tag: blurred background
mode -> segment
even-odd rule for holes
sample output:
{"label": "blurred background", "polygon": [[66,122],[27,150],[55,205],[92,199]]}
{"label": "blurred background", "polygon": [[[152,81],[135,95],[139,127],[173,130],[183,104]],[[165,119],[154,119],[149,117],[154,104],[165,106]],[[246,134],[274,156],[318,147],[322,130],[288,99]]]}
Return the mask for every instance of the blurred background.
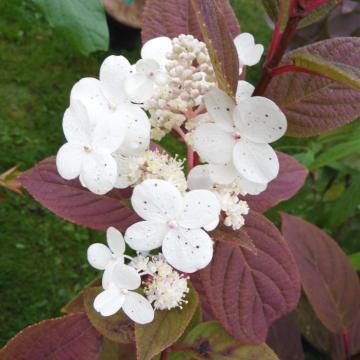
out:
{"label": "blurred background", "polygon": [[[140,41],[140,30],[127,25],[138,25],[140,21],[138,12],[124,13],[125,6],[133,6],[132,1],[114,0],[105,1],[109,14],[103,25],[91,23],[86,24],[85,33],[91,34],[93,26],[104,35],[109,28],[111,34],[104,41],[95,39],[91,44],[82,44],[77,28],[70,33],[50,17],[51,13],[42,0],[0,0],[0,174],[18,165],[18,171],[24,171],[46,157],[55,154],[64,141],[62,130],[62,116],[69,102],[69,96],[72,85],[82,77],[97,77],[100,64],[108,54],[123,54],[133,62],[139,57]],[[64,221],[43,208],[24,191],[19,193],[0,187],[0,348],[11,337],[26,326],[44,319],[60,315],[60,310],[82,287],[97,275],[87,264],[85,251],[90,243],[104,240],[104,235]],[[296,197],[272,210],[266,215],[276,220],[278,210],[282,209],[301,216],[321,226],[335,237],[344,250],[348,253],[355,267],[360,268],[359,208],[360,198],[360,125],[357,121],[345,128],[317,138],[299,139],[286,138],[277,144],[277,149],[292,154],[312,171],[305,186]],[[353,1],[348,1],[335,8],[332,14],[301,30],[291,47],[299,46],[322,38],[340,35],[359,35],[359,5]],[[265,13],[260,0],[233,0],[233,5],[240,22],[242,31],[253,33],[257,42],[268,46],[272,34],[271,20]],[[249,69],[248,80],[254,84],[260,75],[261,66]],[[16,184],[11,182],[11,174],[0,175],[0,183],[6,183],[16,190]],[[171,139],[167,138],[164,142],[171,147]]]}

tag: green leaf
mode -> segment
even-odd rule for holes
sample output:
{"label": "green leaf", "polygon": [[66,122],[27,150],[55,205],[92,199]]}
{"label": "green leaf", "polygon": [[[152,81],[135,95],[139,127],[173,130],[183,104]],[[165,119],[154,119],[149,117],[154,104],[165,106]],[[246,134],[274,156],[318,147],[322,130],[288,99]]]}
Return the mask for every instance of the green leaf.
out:
{"label": "green leaf", "polygon": [[330,61],[322,57],[305,52],[297,52],[292,58],[295,65],[305,68],[309,70],[314,71],[325,76],[360,91],[360,69],[356,67],[342,63]]}
{"label": "green leaf", "polygon": [[104,338],[98,360],[132,360],[136,359],[136,353],[135,344],[120,344],[109,340]]}
{"label": "green leaf", "polygon": [[352,139],[348,141],[341,143],[335,145],[330,147],[326,150],[321,153],[313,163],[309,166],[310,170],[317,169],[324,166],[336,161],[344,158],[360,150],[360,138],[356,139]]}
{"label": "green leaf", "polygon": [[76,50],[85,55],[98,50],[107,50],[109,43],[109,33],[103,6],[101,0],[33,0],[41,9],[50,25],[64,37]]}
{"label": "green leaf", "polygon": [[340,224],[344,223],[347,219],[353,215],[358,208],[360,201],[360,176],[356,176],[352,178],[352,182],[350,186],[346,189],[342,196],[334,203],[333,203],[328,222],[330,229],[335,230]]}
{"label": "green leaf", "polygon": [[197,308],[198,302],[198,298],[196,293],[192,288],[185,299],[189,302],[180,309],[178,308],[170,310],[156,310],[153,322],[145,325],[135,325],[135,335],[137,347],[137,360],[150,360],[157,354],[177,341],[182,335],[192,319]]}
{"label": "green leaf", "polygon": [[104,317],[95,311],[93,304],[95,297],[102,291],[103,291],[101,287],[97,287],[95,288],[89,288],[84,290],[84,301],[86,312],[91,324],[104,336],[108,339],[112,341],[117,343],[124,344],[130,343],[134,341],[134,324],[121,310],[113,316]]}
{"label": "green leaf", "polygon": [[257,345],[248,345],[242,344],[237,340],[231,337],[221,326],[217,321],[211,321],[200,324],[189,333],[184,342],[184,345],[190,348],[184,352],[189,356],[189,358],[201,360],[205,359],[218,360],[224,359],[249,360],[274,360],[278,359],[275,353],[264,343]]}
{"label": "green leaf", "polygon": [[360,271],[360,252],[358,252],[353,254],[352,254],[348,256],[348,258],[351,263],[355,269],[356,271]]}

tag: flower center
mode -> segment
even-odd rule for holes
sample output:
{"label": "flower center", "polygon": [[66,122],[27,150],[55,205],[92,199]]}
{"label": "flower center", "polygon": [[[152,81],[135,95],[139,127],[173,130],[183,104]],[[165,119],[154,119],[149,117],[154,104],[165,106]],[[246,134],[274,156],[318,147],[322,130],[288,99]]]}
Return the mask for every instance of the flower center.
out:
{"label": "flower center", "polygon": [[170,229],[176,229],[178,226],[177,222],[174,220],[170,220],[167,224]]}
{"label": "flower center", "polygon": [[232,138],[237,141],[237,140],[241,139],[241,135],[237,132],[235,132],[232,134]]}
{"label": "flower center", "polygon": [[85,145],[84,144],[83,149],[86,153],[90,153],[91,151],[91,147],[89,145]]}

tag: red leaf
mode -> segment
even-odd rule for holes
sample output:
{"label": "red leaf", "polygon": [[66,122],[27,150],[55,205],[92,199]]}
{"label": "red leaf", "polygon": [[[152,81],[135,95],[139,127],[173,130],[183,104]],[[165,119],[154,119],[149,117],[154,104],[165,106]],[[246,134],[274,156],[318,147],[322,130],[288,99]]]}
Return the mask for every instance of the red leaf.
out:
{"label": "red leaf", "polygon": [[274,350],[281,360],[304,360],[304,354],[302,345],[301,340],[301,334],[296,324],[292,314],[291,314],[277,320],[270,328],[267,340],[267,344]]}
{"label": "red leaf", "polygon": [[[355,120],[360,115],[360,92],[337,82],[323,77],[302,73],[287,73],[274,77],[264,95],[274,100],[286,114],[288,121],[288,134],[299,137],[317,135],[342,126]],[[303,53],[321,57],[329,61],[336,62],[345,66],[350,65],[359,68],[360,60],[360,38],[352,37],[343,37],[323,41],[289,52],[285,57],[281,65],[292,64],[291,58],[296,54]]]}
{"label": "red leaf", "polygon": [[359,281],[356,273],[349,262],[346,256],[336,242],[321,230],[315,226],[297,217],[282,213],[282,230],[285,238],[289,243],[291,249],[296,259],[300,271],[302,286],[315,312],[323,324],[331,331],[339,334],[346,333],[351,325],[357,314],[360,303],[360,290]]}
{"label": "red leaf", "polygon": [[292,157],[286,154],[279,152],[277,152],[280,164],[280,170],[277,178],[270,182],[266,190],[260,194],[255,196],[248,195],[240,198],[247,201],[251,209],[260,212],[264,212],[276,205],[280,202],[289,199],[297,193],[304,184],[308,173],[307,169]]}
{"label": "red leaf", "polygon": [[130,207],[129,198],[131,194],[131,190],[114,190],[107,194],[102,196],[94,194],[82,187],[78,180],[66,181],[58,174],[55,161],[55,157],[51,157],[42,161],[31,169],[25,172],[19,179],[23,187],[40,203],[45,207],[59,216],[69,221],[91,228],[98,230],[106,230],[109,226],[113,226],[122,231],[139,219]]}
{"label": "red leaf", "polygon": [[[182,34],[191,34],[200,40],[202,39],[199,30],[191,32],[188,25],[194,20],[194,15],[188,0],[147,0],[144,11],[142,30],[142,39],[143,43],[153,38],[160,36],[166,36],[172,38]],[[240,26],[228,0],[217,0],[217,3],[220,7],[222,13],[226,19],[227,23],[227,27],[233,38],[240,33]]]}
{"label": "red leaf", "polygon": [[44,321],[26,328],[9,341],[5,347],[0,352],[0,358],[3,360],[37,360],[42,359],[63,360],[97,360],[101,346],[101,336],[90,324],[85,313],[80,312],[74,314],[54,319]]}
{"label": "red leaf", "polygon": [[216,241],[213,260],[208,267],[196,273],[192,277],[194,286],[200,295],[201,303],[210,305],[212,314],[232,336],[244,343],[260,343],[265,341],[268,329],[272,322],[294,309],[298,302],[300,294],[300,287],[299,276],[295,262],[287,245],[280,233],[274,225],[262,215],[257,213],[251,213],[246,219],[245,229],[257,248],[257,255],[250,251],[224,241]]}

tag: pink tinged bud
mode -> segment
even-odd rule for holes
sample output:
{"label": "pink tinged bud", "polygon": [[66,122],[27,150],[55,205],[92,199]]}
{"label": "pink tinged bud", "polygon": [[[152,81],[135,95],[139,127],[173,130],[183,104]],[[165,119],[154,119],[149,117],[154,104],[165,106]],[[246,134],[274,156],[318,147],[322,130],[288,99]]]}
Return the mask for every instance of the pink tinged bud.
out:
{"label": "pink tinged bud", "polygon": [[177,227],[178,226],[176,221],[174,220],[172,220],[168,222],[168,227],[171,229],[176,229]]}

